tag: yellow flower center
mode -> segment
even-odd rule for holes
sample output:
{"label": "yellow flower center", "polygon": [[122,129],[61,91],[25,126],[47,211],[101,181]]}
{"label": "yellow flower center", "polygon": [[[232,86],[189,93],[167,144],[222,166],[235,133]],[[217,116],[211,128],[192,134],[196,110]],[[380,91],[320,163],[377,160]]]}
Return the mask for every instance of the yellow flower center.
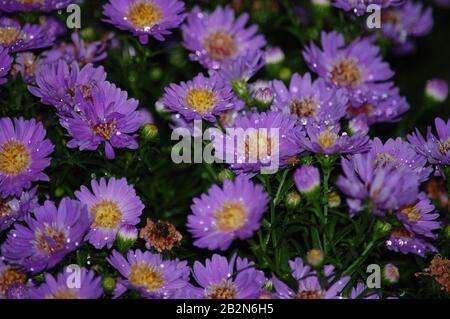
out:
{"label": "yellow flower center", "polygon": [[208,89],[202,88],[191,88],[188,92],[185,98],[186,102],[191,109],[200,113],[205,113],[211,110],[214,106],[216,102],[216,98],[214,92]]}
{"label": "yellow flower center", "polygon": [[422,217],[419,209],[417,209],[416,205],[408,205],[400,209],[400,212],[406,215],[407,215],[408,220],[412,221],[416,221],[421,219]]}
{"label": "yellow flower center", "polygon": [[388,164],[393,164],[397,163],[397,159],[393,156],[391,154],[385,153],[379,153],[376,155],[375,162],[375,166],[379,167],[383,167],[387,165]]}
{"label": "yellow flower center", "polygon": [[161,272],[157,270],[155,266],[145,263],[138,263],[132,265],[129,280],[134,286],[139,287],[145,288],[149,292],[154,292],[160,289],[164,286],[165,282],[164,276]]}
{"label": "yellow flower center", "polygon": [[16,1],[23,5],[27,5],[32,6],[38,4],[43,5],[45,4],[45,0],[18,0]]}
{"label": "yellow flower center", "polygon": [[320,134],[318,138],[319,145],[324,149],[327,149],[332,147],[336,141],[338,137],[336,134],[332,133],[331,133],[329,129],[327,129],[321,133]]}
{"label": "yellow flower center", "polygon": [[0,44],[8,47],[16,43],[20,36],[20,31],[13,27],[0,27]]}
{"label": "yellow flower center", "polygon": [[234,284],[228,282],[224,280],[224,281],[217,285],[215,285],[208,287],[206,295],[207,300],[208,299],[235,299],[237,296],[237,290]]}
{"label": "yellow flower center", "polygon": [[0,219],[6,217],[10,215],[11,211],[11,207],[9,206],[7,201],[3,199],[0,199]]}
{"label": "yellow flower center", "polygon": [[299,117],[313,117],[316,115],[316,111],[318,107],[318,103],[312,99],[308,98],[306,98],[302,100],[295,99],[291,102],[290,107],[290,109],[291,113],[296,115]]}
{"label": "yellow flower center", "polygon": [[26,280],[26,275],[18,272],[12,269],[9,269],[5,271],[0,275],[0,295],[4,295],[11,286],[15,284],[24,284]]}
{"label": "yellow flower center", "polygon": [[45,296],[45,299],[80,299],[79,293],[76,291],[71,289],[65,288],[63,288],[55,292],[49,294]]}
{"label": "yellow flower center", "polygon": [[163,20],[163,13],[160,7],[148,2],[140,2],[132,5],[129,11],[127,18],[136,28],[143,29],[150,29],[156,24]]}
{"label": "yellow flower center", "polygon": [[121,222],[123,213],[122,212],[118,205],[115,201],[106,200],[102,200],[102,201],[93,206],[90,211],[91,214],[95,216],[92,225],[93,227],[97,227],[108,230],[112,230],[116,228],[119,224]]}
{"label": "yellow flower center", "polygon": [[246,224],[247,220],[247,214],[245,208],[241,204],[237,204],[225,202],[222,210],[217,210],[214,215],[214,218],[217,229],[223,232],[233,232],[239,229]]}
{"label": "yellow flower center", "polygon": [[237,51],[237,47],[235,41],[233,37],[222,31],[218,31],[208,35],[204,40],[204,45],[209,55],[214,59],[219,61],[223,61],[232,57]]}
{"label": "yellow flower center", "polygon": [[5,175],[12,176],[16,176],[22,173],[29,167],[30,161],[30,155],[25,144],[15,141],[11,141],[3,144],[0,148],[0,172]]}
{"label": "yellow flower center", "polygon": [[110,140],[116,131],[116,126],[117,122],[116,120],[112,120],[111,122],[104,123],[93,125],[92,129],[96,134],[101,136],[107,140]]}
{"label": "yellow flower center", "polygon": [[44,232],[38,230],[35,235],[36,237],[36,246],[38,250],[48,255],[50,255],[63,250],[65,246],[66,238],[63,232],[57,230],[50,226],[46,226]]}
{"label": "yellow flower center", "polygon": [[320,263],[321,260],[323,260],[323,252],[319,249],[311,249],[307,254],[308,263],[309,262],[312,264],[316,263]]}
{"label": "yellow flower center", "polygon": [[445,141],[439,141],[439,149],[442,155],[447,155],[450,150],[450,138],[449,138]]}
{"label": "yellow flower center", "polygon": [[322,297],[322,291],[318,290],[312,290],[310,291],[304,291],[298,292],[297,297],[297,299],[321,299]]}
{"label": "yellow flower center", "polygon": [[331,72],[331,79],[334,84],[345,87],[355,87],[361,83],[363,79],[362,80],[362,75],[360,69],[356,60],[352,58],[348,59],[343,59],[337,62],[334,66]]}

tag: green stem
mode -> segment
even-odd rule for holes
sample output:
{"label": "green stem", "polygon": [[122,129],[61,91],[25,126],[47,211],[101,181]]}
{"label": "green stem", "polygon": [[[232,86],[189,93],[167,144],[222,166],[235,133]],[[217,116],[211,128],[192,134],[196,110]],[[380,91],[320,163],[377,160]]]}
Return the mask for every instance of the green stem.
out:
{"label": "green stem", "polygon": [[281,193],[289,171],[290,170],[286,169],[283,174],[282,179],[280,182],[276,195],[273,202],[276,207],[279,203],[281,199],[280,198]]}
{"label": "green stem", "polygon": [[359,258],[354,262],[344,271],[342,275],[344,276],[348,276],[352,275],[357,268],[365,261],[372,250],[375,246],[377,240],[378,239],[374,238],[369,243]]}

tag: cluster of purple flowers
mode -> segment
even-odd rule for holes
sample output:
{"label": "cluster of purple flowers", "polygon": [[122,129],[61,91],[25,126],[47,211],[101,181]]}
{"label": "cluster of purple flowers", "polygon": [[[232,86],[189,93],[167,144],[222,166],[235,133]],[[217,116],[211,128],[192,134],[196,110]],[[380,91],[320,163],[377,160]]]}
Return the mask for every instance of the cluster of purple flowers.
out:
{"label": "cluster of purple flowers", "polygon": [[[357,154],[342,159],[343,175],[338,178],[337,185],[348,197],[347,201],[352,215],[368,209],[377,217],[389,220],[395,218],[401,226],[395,227],[386,243],[388,249],[405,253],[412,253],[424,257],[426,253],[436,251],[429,241],[437,238],[435,231],[440,229],[441,225],[437,220],[439,216],[434,206],[424,193],[420,192],[419,186],[422,182],[427,181],[433,169],[427,165],[431,159],[424,156],[424,152],[419,149],[415,143],[410,144],[400,139],[390,139],[384,144],[377,138],[373,141],[371,150],[364,154]],[[421,148],[426,147],[422,143]],[[394,225],[399,224],[393,221]],[[434,143],[439,145],[439,141]]]}
{"label": "cluster of purple flowers", "polygon": [[[271,160],[276,156],[278,168],[295,167],[303,155],[330,163],[341,156],[341,173],[335,184],[345,196],[351,217],[367,213],[389,225],[389,235],[384,241],[388,250],[424,257],[437,251],[433,244],[441,227],[440,215],[421,187],[434,173],[450,179],[450,120],[435,119],[435,132],[429,127],[425,137],[417,128],[406,140],[369,138],[371,125],[398,121],[410,106],[393,82],[394,72],[382,56],[374,37],[358,38],[349,43],[336,31],[320,33],[320,46],[311,42],[301,55],[312,73],[293,74],[288,85],[280,80],[249,82],[261,69],[284,59],[283,51],[272,48],[265,50],[266,41],[256,25],[248,25],[248,14],[237,16],[231,7],[218,7],[210,13],[195,6],[188,14],[181,0],[110,0],[103,8],[104,21],[132,34],[145,46],[151,38],[163,42],[177,27],[182,31],[183,44],[191,59],[206,69],[207,74],[200,73],[191,80],[168,84],[158,104],[173,115],[174,128],[192,126],[195,121],[204,121],[221,132],[212,142],[216,158],[226,163],[237,177],[212,186],[203,194],[193,199],[186,225],[193,238],[193,245],[202,249],[226,251],[237,241],[250,240],[259,229],[269,208],[273,216],[276,200],[270,199],[271,191],[252,179],[259,171],[273,166]],[[68,266],[56,275],[45,273],[43,284],[36,286],[30,277],[53,269],[81,246],[91,244],[96,250],[109,249],[123,236],[135,241],[145,206],[134,186],[124,178],[96,178],[74,193],[76,200],[65,197],[58,204],[48,199],[41,205],[38,199],[36,183],[50,180],[45,171],[50,165],[54,145],[46,136],[45,123],[19,118],[0,118],[0,233],[6,237],[0,248],[0,298],[71,299],[94,299],[103,297],[102,277],[86,267],[79,268],[80,284],[73,287],[67,284],[72,270]],[[66,31],[57,20],[46,18],[39,24],[23,24],[9,17],[0,17],[0,85],[5,84],[9,73],[24,80],[30,93],[43,104],[53,106],[60,124],[68,134],[67,148],[94,152],[103,146],[106,159],[115,160],[117,149],[138,149],[137,131],[153,119],[128,93],[107,80],[105,69],[98,64],[107,57],[107,49],[114,36],[110,34],[100,41],[85,42],[77,32],[72,34],[70,43],[56,41]],[[314,256],[298,257],[288,263],[292,273],[267,276],[253,261],[233,255],[229,258],[215,254],[203,263],[196,261],[191,268],[187,262],[151,251],[131,248],[110,251],[106,261],[120,274],[111,295],[117,299],[132,290],[143,298],[230,299],[262,298],[301,299],[382,298],[359,282],[350,288],[351,277],[339,273],[333,265],[312,262]],[[381,33],[406,52],[414,45],[411,38],[427,34],[433,26],[432,11],[412,1],[337,1],[334,6],[361,16],[372,3],[383,8],[383,26]],[[291,182],[307,200],[321,197],[321,177],[329,181],[314,163],[300,166],[294,173]],[[69,6],[70,1],[4,1],[0,5],[1,12],[58,10]],[[445,101],[449,86],[435,81],[429,84],[429,92],[435,101]],[[246,136],[239,150],[234,147],[239,141],[239,135],[229,133],[228,127]],[[286,284],[288,276],[295,280],[295,288]],[[47,49],[39,54],[35,49]]]}

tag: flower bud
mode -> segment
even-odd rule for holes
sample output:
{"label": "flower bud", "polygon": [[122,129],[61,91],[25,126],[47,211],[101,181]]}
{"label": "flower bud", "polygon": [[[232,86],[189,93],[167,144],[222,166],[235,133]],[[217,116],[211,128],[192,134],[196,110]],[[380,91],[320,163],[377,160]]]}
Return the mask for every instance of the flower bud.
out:
{"label": "flower bud", "polygon": [[284,81],[287,81],[291,78],[292,74],[292,70],[286,67],[282,67],[278,75],[280,79]]}
{"label": "flower bud", "polygon": [[59,187],[57,188],[56,189],[54,193],[55,197],[59,198],[63,196],[64,196],[65,192],[63,188]]}
{"label": "flower bud", "polygon": [[248,87],[246,82],[242,80],[237,80],[239,81],[235,81],[232,83],[232,87],[235,94],[240,98],[246,101],[249,99],[249,94]]}
{"label": "flower bud", "polygon": [[285,55],[283,51],[280,47],[269,47],[265,52],[265,60],[267,65],[276,64],[281,64],[285,59]]}
{"label": "flower bud", "polygon": [[138,231],[136,227],[132,225],[123,225],[119,230],[116,237],[116,245],[119,250],[119,251],[123,253],[128,251],[135,243],[138,237]]}
{"label": "flower bud", "polygon": [[444,225],[442,228],[441,236],[445,239],[448,240],[450,239],[450,225]]}
{"label": "flower bud", "polygon": [[385,265],[382,272],[382,276],[383,280],[386,284],[391,285],[395,284],[399,281],[400,277],[400,273],[398,267],[391,263]]}
{"label": "flower bud", "polygon": [[385,221],[381,220],[377,220],[374,227],[375,229],[375,234],[376,236],[381,238],[386,236],[386,235],[390,234],[392,227],[393,226],[389,223]]}
{"label": "flower bud", "polygon": [[254,99],[254,100],[257,105],[260,109],[264,111],[268,109],[272,104],[274,97],[272,90],[269,88],[260,88],[255,92]]}
{"label": "flower bud", "polygon": [[320,173],[319,169],[315,166],[303,165],[294,173],[294,180],[296,185],[298,189],[301,194],[311,194],[317,192],[320,188],[320,181],[321,183]]}
{"label": "flower bud", "polygon": [[338,193],[334,192],[332,192],[329,194],[328,201],[328,206],[331,208],[336,208],[340,206],[341,204],[341,198]]}
{"label": "flower bud", "polygon": [[299,193],[295,191],[294,191],[287,193],[285,203],[287,208],[290,209],[294,209],[298,207],[300,203],[301,199],[301,197]]}
{"label": "flower bud", "polygon": [[144,140],[148,141],[152,141],[153,140],[158,136],[159,132],[157,126],[153,124],[149,123],[150,124],[145,124],[141,130],[141,136]]}
{"label": "flower bud", "polygon": [[234,179],[235,175],[231,170],[227,169],[223,169],[218,175],[218,178],[220,182],[224,182],[226,180],[230,180]]}
{"label": "flower bud", "polygon": [[102,285],[104,290],[106,294],[111,294],[114,290],[116,286],[116,282],[115,278],[111,277],[105,277],[102,282]]}
{"label": "flower bud", "polygon": [[449,92],[448,82],[444,80],[440,79],[432,79],[427,82],[425,90],[426,96],[434,102],[437,103],[441,103],[445,101],[447,99]]}
{"label": "flower bud", "polygon": [[330,0],[312,0],[312,5],[317,8],[323,9],[325,8],[329,8],[330,6]]}
{"label": "flower bud", "polygon": [[309,264],[314,267],[318,267],[321,266],[324,260],[324,254],[322,250],[318,249],[311,249],[311,250],[307,252],[306,261],[307,259],[308,264]]}

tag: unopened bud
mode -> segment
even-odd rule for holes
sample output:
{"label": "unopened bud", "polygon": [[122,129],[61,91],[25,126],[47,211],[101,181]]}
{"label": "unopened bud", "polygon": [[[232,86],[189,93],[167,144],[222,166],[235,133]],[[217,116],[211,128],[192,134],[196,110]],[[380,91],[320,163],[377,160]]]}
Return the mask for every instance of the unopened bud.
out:
{"label": "unopened bud", "polygon": [[294,209],[298,207],[301,201],[301,197],[299,193],[295,191],[291,191],[293,192],[289,192],[286,196],[286,207],[289,209]]}
{"label": "unopened bud", "polygon": [[383,280],[385,283],[390,285],[398,283],[398,282],[400,278],[400,273],[398,267],[391,263],[389,263],[384,266],[382,274]]}
{"label": "unopened bud", "polygon": [[150,124],[145,124],[141,130],[141,135],[144,140],[149,141],[153,140],[158,136],[159,132],[157,126],[149,123]]}
{"label": "unopened bud", "polygon": [[318,267],[321,266],[324,260],[324,254],[322,250],[318,249],[310,249],[312,250],[308,251],[306,258],[308,263],[309,264],[314,267]]}
{"label": "unopened bud", "polygon": [[334,192],[333,192],[329,194],[328,201],[328,206],[331,208],[336,208],[340,206],[341,204],[341,198],[338,193]]}

